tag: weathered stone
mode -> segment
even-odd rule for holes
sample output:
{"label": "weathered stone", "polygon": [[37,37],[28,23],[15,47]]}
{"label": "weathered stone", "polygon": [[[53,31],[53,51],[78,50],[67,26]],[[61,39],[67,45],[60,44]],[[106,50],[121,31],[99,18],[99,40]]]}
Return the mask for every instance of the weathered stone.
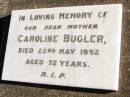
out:
{"label": "weathered stone", "polygon": [[[69,6],[85,5],[100,4],[105,4],[122,3],[123,5],[123,23],[122,28],[123,26],[122,35],[122,40],[121,53],[120,72],[120,76],[119,91],[117,92],[113,92],[107,93],[103,91],[91,90],[78,90],[78,93],[76,89],[74,91],[62,88],[63,89],[58,90],[56,87],[56,90],[54,86],[52,89],[52,87],[48,89],[48,87],[42,88],[31,87],[12,85],[7,85],[1,84],[0,87],[0,97],[129,97],[130,95],[130,48],[130,25],[130,0],[52,0],[54,1],[50,0],[11,0],[11,8],[14,9],[19,9],[38,8],[54,7]],[[6,14],[8,8],[8,4],[6,1],[4,4],[4,2],[0,4],[0,16],[2,16],[8,14],[7,12]]]}

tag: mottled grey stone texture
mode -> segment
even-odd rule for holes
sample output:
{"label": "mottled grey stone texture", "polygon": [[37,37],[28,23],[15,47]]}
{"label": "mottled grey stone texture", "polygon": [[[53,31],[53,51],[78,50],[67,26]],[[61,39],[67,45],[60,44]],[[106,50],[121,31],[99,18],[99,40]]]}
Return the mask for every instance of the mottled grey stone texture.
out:
{"label": "mottled grey stone texture", "polygon": [[[0,4],[0,16],[5,15],[7,15],[9,12],[9,8],[14,9],[20,9],[37,8],[41,8],[54,7],[69,6],[73,6],[84,5],[107,4],[122,3],[123,5],[123,13],[122,38],[121,53],[120,72],[120,76],[119,91],[117,92],[113,92],[105,93],[97,92],[97,93],[93,90],[91,93],[87,91],[86,92],[78,91],[67,91],[66,89],[60,90],[54,89],[40,88],[23,86],[15,85],[8,85],[0,84],[0,97],[130,97],[130,0],[11,0],[9,5],[9,1],[5,0],[3,0],[3,4],[1,1]],[[10,8],[9,6],[10,4]]]}

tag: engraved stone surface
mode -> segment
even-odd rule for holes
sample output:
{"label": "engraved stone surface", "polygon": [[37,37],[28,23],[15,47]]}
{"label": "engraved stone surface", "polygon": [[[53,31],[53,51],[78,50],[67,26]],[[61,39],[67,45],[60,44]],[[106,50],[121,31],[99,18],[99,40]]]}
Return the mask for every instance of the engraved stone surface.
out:
{"label": "engraved stone surface", "polygon": [[[56,88],[48,89],[46,88],[48,87],[43,88],[27,87],[23,86],[11,85],[8,84],[8,85],[1,84],[0,87],[0,96],[3,97],[129,97],[130,94],[129,90],[130,92],[130,60],[129,62],[130,54],[129,46],[130,38],[130,23],[127,21],[130,21],[130,0],[56,0],[52,1],[48,0],[9,0],[13,2],[12,3],[11,7],[14,9],[20,9],[37,8],[41,8],[46,7],[44,8],[50,7],[54,7],[71,6],[80,5],[105,4],[109,4],[122,3],[123,5],[123,25],[122,38],[121,53],[120,72],[120,81],[119,88],[118,92],[114,92],[103,94],[105,93],[101,91],[101,92],[94,90],[93,91],[85,89],[86,90],[80,91],[82,90],[77,90],[81,92],[76,92],[76,90],[72,91],[72,90],[67,91],[66,89],[62,88],[61,89],[63,90],[57,90]],[[4,6],[2,5],[0,5],[0,6]]]}
{"label": "engraved stone surface", "polygon": [[36,83],[45,84],[66,86],[75,87],[91,88],[113,90],[118,90],[119,71],[120,57],[121,32],[122,18],[122,4],[113,4],[111,5],[83,6],[69,7],[51,8],[23,10],[17,10],[12,11],[11,21],[10,26],[7,44],[5,58],[3,66],[2,80]]}

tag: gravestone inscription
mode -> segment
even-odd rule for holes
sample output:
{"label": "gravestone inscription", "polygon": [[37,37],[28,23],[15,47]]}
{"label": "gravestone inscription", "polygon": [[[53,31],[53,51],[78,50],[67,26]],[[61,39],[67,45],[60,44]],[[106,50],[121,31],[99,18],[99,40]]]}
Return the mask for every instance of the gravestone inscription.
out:
{"label": "gravestone inscription", "polygon": [[118,90],[119,67],[120,61],[120,53],[121,35],[122,13],[122,4],[112,4],[110,5],[104,5],[82,6],[67,7],[51,8],[35,9],[23,10],[16,10],[12,11],[11,21],[8,38],[5,56],[3,67],[2,80],[13,81],[34,83],[56,85],[74,87],[91,88],[113,90]]}

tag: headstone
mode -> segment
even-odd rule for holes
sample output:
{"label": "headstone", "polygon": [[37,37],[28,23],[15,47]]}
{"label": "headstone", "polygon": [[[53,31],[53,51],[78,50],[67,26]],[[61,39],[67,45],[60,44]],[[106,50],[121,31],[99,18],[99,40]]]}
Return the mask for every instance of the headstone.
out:
{"label": "headstone", "polygon": [[112,4],[110,5],[104,5],[82,6],[65,7],[53,8],[33,9],[23,10],[16,10],[12,11],[11,22],[9,31],[8,38],[3,66],[2,76],[1,80],[10,81],[22,82],[42,84],[46,84],[64,86],[72,87],[91,88],[111,90],[118,90],[119,67],[120,61],[120,52],[121,36],[122,14],[122,4]]}

